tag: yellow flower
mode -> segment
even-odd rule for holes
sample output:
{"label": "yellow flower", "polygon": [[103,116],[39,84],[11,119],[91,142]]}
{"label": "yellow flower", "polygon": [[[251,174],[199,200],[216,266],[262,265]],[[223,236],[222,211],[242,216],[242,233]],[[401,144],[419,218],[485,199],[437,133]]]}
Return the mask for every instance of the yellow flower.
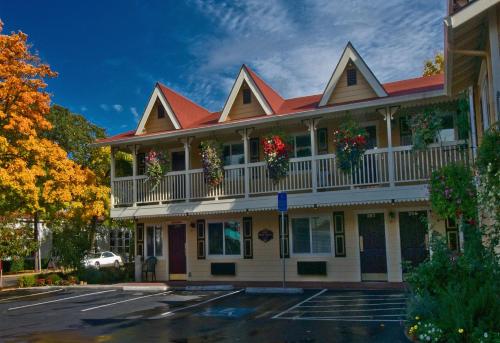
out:
{"label": "yellow flower", "polygon": [[464,329],[463,328],[459,328],[458,331],[461,335],[464,331]]}
{"label": "yellow flower", "polygon": [[419,320],[420,319],[418,315],[417,317],[416,315],[415,320]]}

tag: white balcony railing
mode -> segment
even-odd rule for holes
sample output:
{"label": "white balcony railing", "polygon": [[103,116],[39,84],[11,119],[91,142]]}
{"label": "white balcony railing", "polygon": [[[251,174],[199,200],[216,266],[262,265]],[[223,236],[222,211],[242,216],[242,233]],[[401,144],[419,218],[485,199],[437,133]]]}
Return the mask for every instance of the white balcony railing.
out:
{"label": "white balcony railing", "polygon": [[[427,182],[433,170],[454,162],[468,162],[469,154],[462,141],[430,146],[424,151],[413,151],[411,146],[395,147],[392,150],[394,164],[392,174],[389,156],[390,152],[387,148],[368,150],[364,155],[359,166],[354,168],[351,173],[345,173],[339,169],[335,154],[290,159],[289,171],[286,177],[275,185],[269,177],[265,162],[261,162],[224,167],[224,181],[216,187],[210,187],[205,183],[203,170],[199,169],[167,173],[156,188],[144,176],[115,178],[113,182],[113,206],[129,206],[135,204],[147,204],[186,201],[195,201],[224,198],[253,197],[284,191],[297,193],[329,191],[359,187],[366,187],[398,185]],[[245,190],[246,171],[248,171],[248,189]],[[134,187],[137,193],[134,198]],[[317,175],[312,175],[315,169]],[[391,181],[391,174],[395,176]]]}

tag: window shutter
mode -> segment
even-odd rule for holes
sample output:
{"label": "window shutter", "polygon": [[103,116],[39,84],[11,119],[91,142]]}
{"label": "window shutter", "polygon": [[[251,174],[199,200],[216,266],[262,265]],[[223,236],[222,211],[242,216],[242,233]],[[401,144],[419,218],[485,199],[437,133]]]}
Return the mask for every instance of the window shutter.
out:
{"label": "window shutter", "polygon": [[259,162],[260,148],[260,141],[258,137],[254,137],[249,140],[250,146],[250,163],[252,163]]}
{"label": "window shutter", "polygon": [[144,223],[137,223],[136,226],[136,244],[137,242],[136,249],[136,255],[140,256],[144,256]]}
{"label": "window shutter", "polygon": [[197,258],[200,259],[205,259],[206,255],[205,248],[205,241],[206,237],[205,230],[205,220],[197,220],[196,224],[197,236]]}
{"label": "window shutter", "polygon": [[252,233],[253,229],[252,224],[252,217],[244,217],[243,220],[243,231],[244,253],[244,258],[247,259],[252,259],[253,257],[253,246]]}
{"label": "window shutter", "polygon": [[138,175],[145,175],[146,171],[145,154],[146,153],[138,153],[137,156],[137,171]]}
{"label": "window shutter", "polygon": [[[290,257],[289,248],[289,229],[288,218],[288,214],[284,214],[285,218],[284,219],[285,223],[284,232],[284,249],[285,247],[284,255],[285,259]],[[282,246],[282,229],[281,231],[282,219],[281,214],[279,214],[279,240],[280,258],[283,257]]]}
{"label": "window shutter", "polygon": [[345,244],[345,229],[344,212],[334,212],[333,215],[334,230],[335,252],[335,257],[346,257]]}
{"label": "window shutter", "polygon": [[317,129],[317,150],[318,154],[327,154],[328,152],[328,132],[327,128],[321,128]]}

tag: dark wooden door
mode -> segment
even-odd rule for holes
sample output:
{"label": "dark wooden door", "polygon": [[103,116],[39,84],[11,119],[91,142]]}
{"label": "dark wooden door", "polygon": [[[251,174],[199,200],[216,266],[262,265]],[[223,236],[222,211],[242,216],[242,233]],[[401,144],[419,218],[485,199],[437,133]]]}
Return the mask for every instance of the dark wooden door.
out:
{"label": "dark wooden door", "polygon": [[186,253],[185,249],[186,237],[186,228],[185,224],[174,224],[168,226],[169,252],[169,274],[186,274]]}
{"label": "dark wooden door", "polygon": [[425,222],[427,215],[426,211],[413,211],[409,212],[399,212],[399,223],[400,231],[401,249],[402,261],[409,261],[414,266],[415,266],[424,261],[428,256],[428,251],[426,243],[427,237],[427,226]]}
{"label": "dark wooden door", "polygon": [[370,214],[358,214],[358,220],[360,248],[360,256],[362,280],[371,281],[380,281],[387,280],[387,265],[386,256],[385,233],[385,222],[383,213],[374,213]]}

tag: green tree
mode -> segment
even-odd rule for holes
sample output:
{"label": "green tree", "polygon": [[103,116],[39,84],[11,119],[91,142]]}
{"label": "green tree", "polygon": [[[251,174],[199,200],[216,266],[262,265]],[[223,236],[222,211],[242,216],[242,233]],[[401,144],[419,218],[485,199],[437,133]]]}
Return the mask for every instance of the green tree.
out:
{"label": "green tree", "polygon": [[434,59],[429,59],[425,61],[424,67],[423,76],[428,76],[440,74],[444,73],[444,57],[443,53],[440,52],[435,55]]}

